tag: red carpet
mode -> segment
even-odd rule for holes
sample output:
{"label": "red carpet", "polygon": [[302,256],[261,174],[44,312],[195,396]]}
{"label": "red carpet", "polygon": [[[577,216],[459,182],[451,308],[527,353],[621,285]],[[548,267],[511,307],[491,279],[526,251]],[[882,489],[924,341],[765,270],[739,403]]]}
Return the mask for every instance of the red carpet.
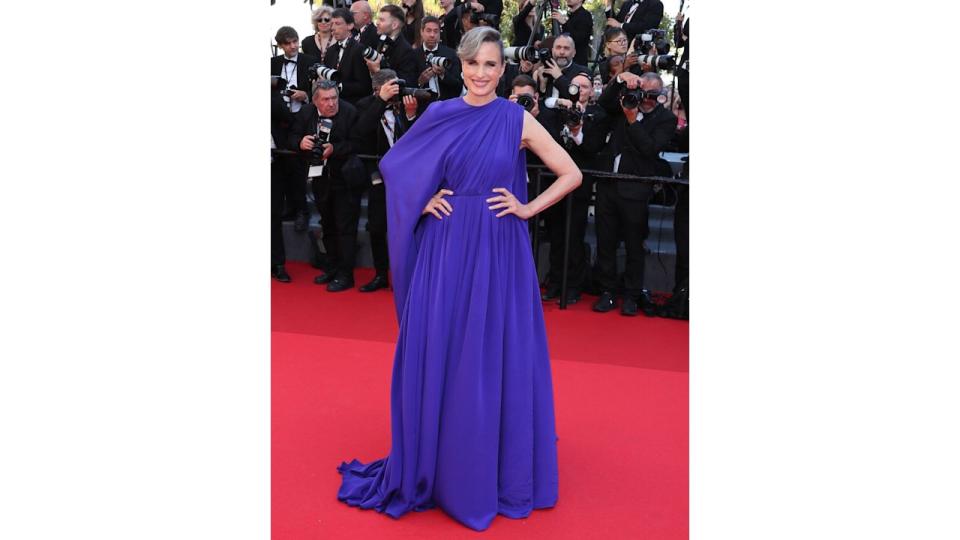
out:
{"label": "red carpet", "polygon": [[[498,516],[488,530],[480,534],[455,522],[438,509],[405,515],[401,520],[349,507],[335,499],[340,477],[335,468],[341,461],[357,458],[365,462],[385,456],[390,448],[389,391],[396,326],[390,292],[360,294],[355,289],[334,295],[311,283],[317,271],[304,264],[290,263],[287,268],[293,283],[272,283],[272,528],[274,540],[361,538],[454,538],[633,539],[684,539],[688,537],[688,425],[687,322],[593,313],[589,307],[596,298],[587,296],[565,312],[545,303],[546,321],[554,374],[561,497],[556,507],[518,521]],[[357,272],[360,285],[372,277],[371,269]]]}

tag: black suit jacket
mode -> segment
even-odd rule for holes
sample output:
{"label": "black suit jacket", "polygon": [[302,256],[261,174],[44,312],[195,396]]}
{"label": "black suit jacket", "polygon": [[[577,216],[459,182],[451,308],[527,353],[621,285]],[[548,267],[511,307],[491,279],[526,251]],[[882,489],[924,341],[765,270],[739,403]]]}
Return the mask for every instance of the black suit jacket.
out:
{"label": "black suit jacket", "polygon": [[[650,29],[658,28],[663,15],[663,3],[659,0],[640,0],[640,5],[629,23],[623,24],[622,28],[627,35],[628,39],[631,43],[636,35]],[[627,0],[621,7],[615,18],[622,23],[628,14],[632,5],[639,0]]]}
{"label": "black suit jacket", "polygon": [[[329,179],[332,185],[341,186],[346,185],[341,169],[349,158],[356,155],[356,142],[352,136],[352,128],[355,124],[358,116],[357,110],[353,105],[340,98],[338,114],[333,117],[333,124],[329,141],[333,146],[333,152],[327,161],[329,168]],[[309,162],[312,156],[311,152],[300,150],[300,142],[304,136],[315,134],[319,115],[316,107],[311,103],[302,108],[296,115],[288,139],[289,148],[298,151],[304,162]]]}
{"label": "black suit jacket", "polygon": [[[606,136],[610,130],[610,117],[603,108],[596,104],[591,104],[586,107],[586,113],[592,117],[584,117],[582,130],[583,136],[582,143],[578,146],[572,141],[565,145],[567,152],[581,170],[586,169],[597,169],[602,167],[603,163],[597,159],[606,144]],[[585,174],[581,185],[573,193],[575,199],[586,200],[590,198],[595,179],[591,175]]]}
{"label": "black suit jacket", "polygon": [[280,89],[271,89],[271,133],[274,143],[278,149],[288,149],[289,142],[288,137],[293,120],[293,115],[281,96]]}
{"label": "black suit jacket", "polygon": [[[400,33],[390,47],[386,56],[385,61],[381,61],[381,68],[388,68],[396,71],[398,77],[407,81],[409,85],[415,86],[420,72],[417,56],[411,45],[407,41]],[[366,92],[370,93],[371,89]]]}
{"label": "black suit jacket", "polygon": [[366,46],[375,47],[378,40],[377,30],[375,24],[373,22],[369,23],[360,30],[354,29],[353,34],[354,38],[359,34],[359,42]]}
{"label": "black suit jacket", "polygon": [[340,49],[339,45],[335,43],[329,47],[323,63],[328,67],[337,68],[340,73],[342,89],[339,97],[353,104],[361,98],[369,94],[372,90],[372,83],[369,70],[362,55],[363,45],[351,39],[348,44],[338,67],[337,60]]}
{"label": "black suit jacket", "polygon": [[[589,70],[584,66],[574,62],[565,69],[563,69],[560,77],[553,81],[553,86],[558,90],[560,98],[570,99],[571,97],[568,92],[568,88],[573,82],[573,78],[579,74],[584,74],[590,77]],[[553,94],[548,87],[548,89],[547,95]]]}
{"label": "black suit jacket", "polygon": [[[320,58],[322,62],[323,55],[316,44],[314,35],[311,35],[304,38],[304,39],[301,43],[301,47],[304,53],[316,58]],[[333,43],[331,36],[331,44]]]}
{"label": "black suit jacket", "polygon": [[[389,143],[381,119],[388,106],[388,104],[375,95],[370,95],[361,99],[357,105],[359,114],[352,131],[352,136],[356,143],[358,153],[372,155],[383,156],[390,148]],[[395,133],[399,132],[399,137],[395,136],[395,140],[400,138],[407,131],[411,128],[416,119],[408,120],[401,106],[401,112],[394,115],[399,126],[395,125]],[[377,163],[366,162],[368,172],[376,171]]]}
{"label": "black suit jacket", "polygon": [[[312,88],[308,73],[308,68],[314,64],[319,63],[319,59],[305,53],[298,54],[296,62],[297,66],[297,81],[287,81],[296,85],[298,89],[305,91],[308,95],[308,102]],[[271,58],[271,76],[283,76],[284,58],[282,54]]]}
{"label": "black suit jacket", "polygon": [[[436,51],[432,54],[450,59],[452,64],[446,71],[443,77],[438,79],[438,84],[440,91],[440,100],[455,98],[460,96],[463,88],[462,67],[459,59],[455,51],[441,43],[439,43]],[[418,76],[427,66],[427,54],[422,45],[421,47],[414,49],[418,63]],[[429,88],[429,83],[420,86],[424,88]]]}
{"label": "black suit jacket", "polygon": [[[632,124],[628,124],[619,104],[619,93],[625,85],[613,79],[604,90],[597,103],[611,116],[611,136],[600,159],[601,169],[611,171],[615,156],[621,154],[619,172],[643,176],[672,176],[672,170],[667,162],[659,157],[660,153],[668,148],[676,130],[677,120],[673,113],[659,105],[649,113],[643,113],[643,117]],[[627,199],[645,199],[650,190],[636,181],[615,182],[618,194]]]}
{"label": "black suit jacket", "polygon": [[562,25],[562,31],[569,34],[572,38],[576,49],[576,53],[573,59],[575,63],[583,66],[587,65],[590,51],[590,43],[593,31],[593,19],[591,13],[584,7],[582,6],[569,14],[569,18],[566,24]]}

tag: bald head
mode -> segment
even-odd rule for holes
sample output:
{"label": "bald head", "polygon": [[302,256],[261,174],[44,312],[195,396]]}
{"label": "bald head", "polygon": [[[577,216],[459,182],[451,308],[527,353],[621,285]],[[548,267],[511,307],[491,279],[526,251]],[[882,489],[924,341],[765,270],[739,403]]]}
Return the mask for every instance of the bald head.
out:
{"label": "bald head", "polygon": [[358,28],[364,26],[372,21],[373,14],[372,9],[366,0],[358,0],[351,4],[350,9],[355,21],[355,27]]}

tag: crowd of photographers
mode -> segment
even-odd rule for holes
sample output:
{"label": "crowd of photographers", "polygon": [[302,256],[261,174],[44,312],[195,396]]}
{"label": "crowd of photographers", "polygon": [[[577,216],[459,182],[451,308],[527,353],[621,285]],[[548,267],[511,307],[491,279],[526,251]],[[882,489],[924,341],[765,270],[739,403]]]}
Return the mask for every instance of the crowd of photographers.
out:
{"label": "crowd of photographers", "polygon": [[[416,121],[432,101],[458,98],[465,92],[456,50],[462,34],[481,24],[500,28],[501,0],[441,0],[442,15],[426,15],[421,0],[384,5],[375,15],[366,0],[336,7],[324,5],[312,13],[315,34],[301,40],[293,27],[281,27],[274,36],[279,54],[271,59],[272,140],[275,151],[272,163],[272,277],[287,282],[281,221],[293,219],[296,232],[306,232],[310,214],[306,194],[309,185],[320,219],[324,252],[315,251],[313,263],[324,270],[314,281],[333,293],[353,288],[361,197],[367,196],[367,223],[376,276],[358,290],[368,292],[389,287],[384,185],[375,161],[359,159],[358,155],[383,155]],[[686,152],[689,102],[687,92],[689,20],[679,14],[674,31],[674,47],[684,47],[682,56],[675,57],[660,25],[664,10],[659,0],[626,0],[619,10],[608,0],[605,29],[593,49],[593,18],[579,0],[569,0],[562,11],[555,0],[520,0],[498,94],[524,107],[564,147],[581,169],[644,176],[674,177],[673,169],[660,155],[665,151]],[[673,294],[665,305],[655,305],[643,283],[649,205],[655,183],[596,178],[585,173],[583,183],[572,195],[566,303],[576,303],[584,291],[599,295],[592,309],[603,313],[619,307],[621,314],[687,318],[688,274],[686,238],[687,186],[668,186],[676,196],[675,229],[678,251]],[[542,214],[551,247],[543,300],[558,300],[561,289],[566,208],[558,203]],[[598,252],[592,265],[585,244],[589,206],[594,206]],[[617,249],[622,240],[626,253],[625,273],[617,274]],[[528,150],[527,165],[542,164]],[[676,82],[677,92],[664,86],[664,78]]]}

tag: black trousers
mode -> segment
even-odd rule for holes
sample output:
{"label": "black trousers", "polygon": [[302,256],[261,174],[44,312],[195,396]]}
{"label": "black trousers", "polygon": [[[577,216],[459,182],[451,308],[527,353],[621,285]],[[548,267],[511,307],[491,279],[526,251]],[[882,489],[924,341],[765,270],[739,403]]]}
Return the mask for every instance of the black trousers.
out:
{"label": "black trousers", "polygon": [[652,191],[652,187],[645,183],[643,192],[647,194],[639,200],[625,198],[617,193],[614,181],[598,181],[596,214],[598,271],[597,282],[602,290],[613,292],[617,290],[617,268],[616,253],[619,243],[619,237],[623,239],[626,251],[626,267],[624,275],[624,294],[636,297],[643,291],[645,256],[643,243],[648,234],[649,195]]}
{"label": "black trousers", "polygon": [[306,193],[306,184],[309,165],[304,160],[297,156],[287,155],[279,155],[277,158],[281,165],[283,192],[287,210],[297,212],[307,212]]}
{"label": "black trousers", "polygon": [[674,231],[677,250],[674,291],[678,289],[682,283],[688,280],[689,276],[689,187],[685,185],[676,185],[677,190],[678,200],[675,210],[674,219]]}
{"label": "black trousers", "polygon": [[[586,286],[588,267],[584,245],[587,223],[589,199],[573,197],[571,216],[571,229],[568,262],[568,286],[581,292]],[[544,212],[550,245],[549,252],[549,270],[547,276],[547,284],[559,286],[562,282],[564,235],[566,223],[566,202],[562,200]]]}
{"label": "black trousers", "polygon": [[382,182],[370,187],[368,191],[367,220],[366,229],[369,233],[373,262],[378,275],[386,276],[389,266],[389,261],[387,241],[387,223],[385,186]]}
{"label": "black trousers", "polygon": [[280,160],[275,158],[271,164],[271,265],[274,266],[285,264],[285,250],[282,229],[282,225],[280,217],[283,210],[283,196],[284,198],[282,167]]}
{"label": "black trousers", "polygon": [[322,233],[322,239],[327,255],[327,272],[332,272],[336,279],[353,281],[353,270],[355,265],[357,236],[362,192],[348,188],[341,183],[333,184],[327,175],[312,180],[312,188],[320,218]]}

